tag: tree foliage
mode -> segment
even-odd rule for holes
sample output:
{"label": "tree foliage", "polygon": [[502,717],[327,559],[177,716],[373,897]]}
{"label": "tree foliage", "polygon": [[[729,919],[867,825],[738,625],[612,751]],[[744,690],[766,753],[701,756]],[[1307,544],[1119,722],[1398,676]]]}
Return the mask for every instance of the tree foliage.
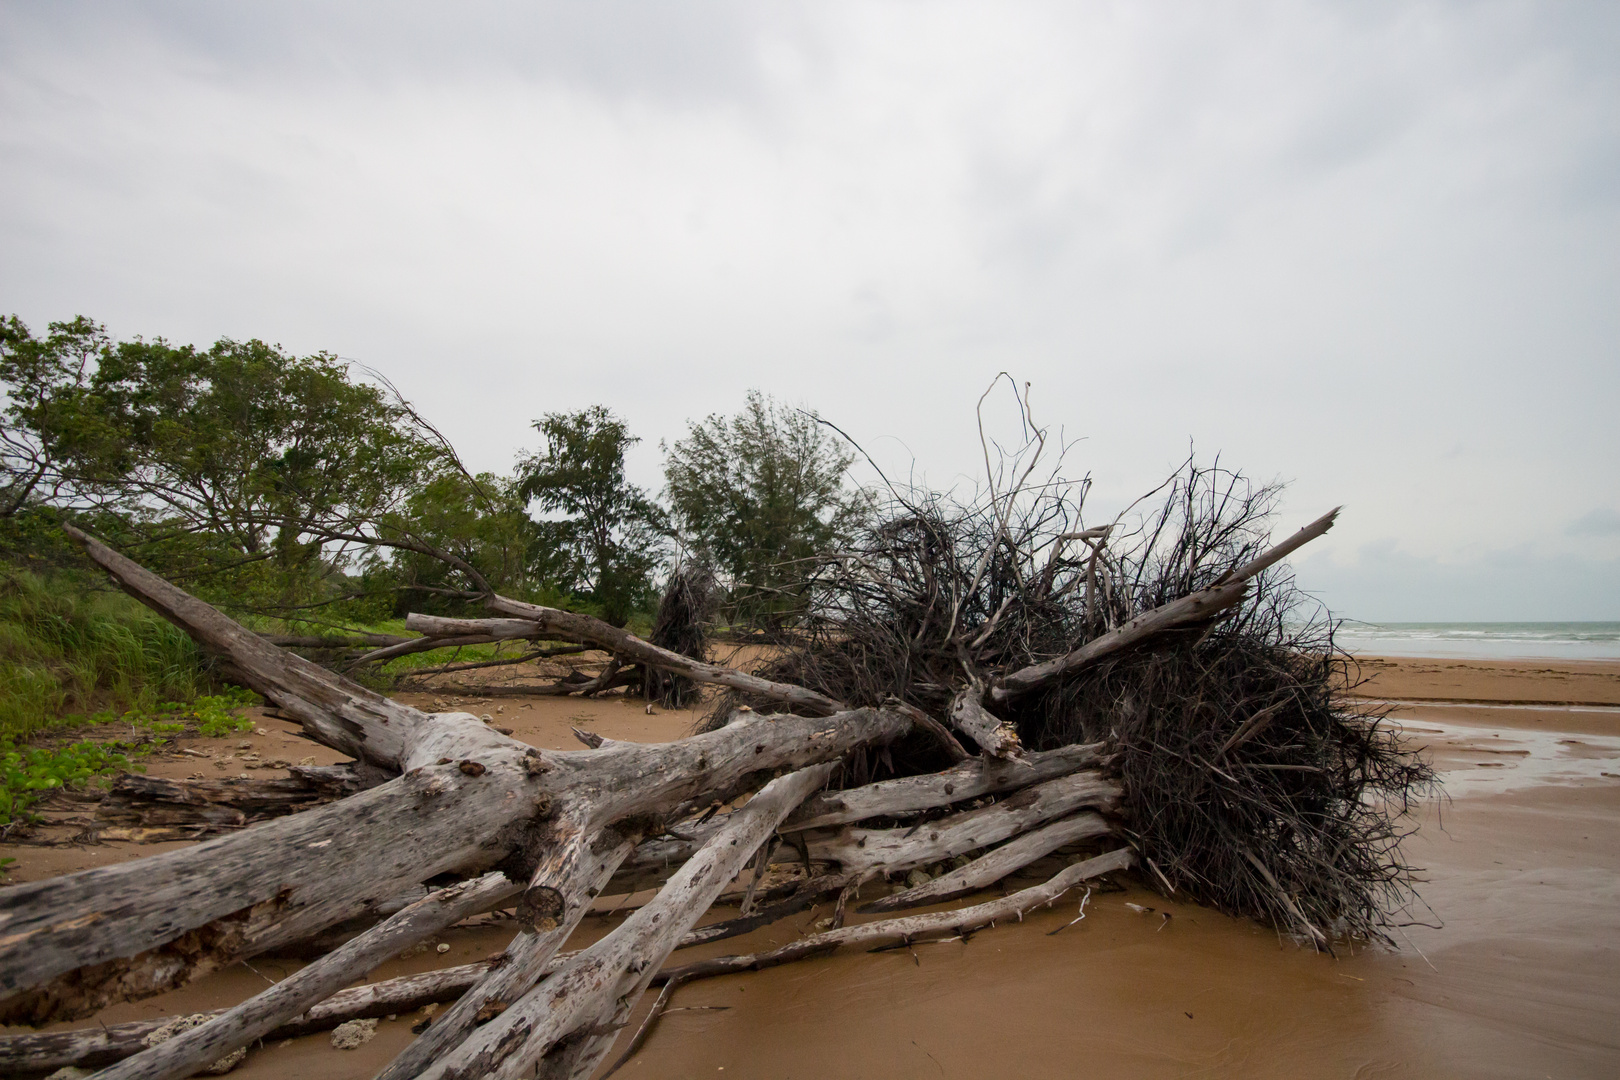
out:
{"label": "tree foliage", "polygon": [[326,353],[297,358],[261,341],[221,340],[208,349],[172,345],[162,339],[112,342],[101,327],[84,318],[52,325],[42,339],[12,316],[0,337],[0,380],[5,386],[4,485],[0,513],[14,517],[28,508],[86,512],[166,573],[241,602],[288,608],[311,602],[359,546],[412,544],[406,521],[411,498],[444,469],[444,450],[420,432],[409,409],[380,388],[351,380],[346,364]]}
{"label": "tree foliage", "polygon": [[844,474],[854,458],[812,414],[788,408],[752,390],[742,411],[731,418],[713,414],[701,423],[689,423],[687,436],[666,447],[665,476],[673,516],[687,540],[708,553],[727,580],[736,603],[777,609],[794,601],[779,591],[805,577],[804,561],[826,552],[845,536],[861,512],[857,495],[843,485]]}
{"label": "tree foliage", "polygon": [[548,414],[533,425],[546,441],[543,449],[518,461],[517,495],[555,516],[537,522],[534,566],[538,576],[564,590],[579,593],[600,607],[606,620],[622,626],[632,612],[648,608],[652,600],[652,573],[662,558],[667,527],[664,513],[642,490],[625,479],[624,454],[637,441],[625,424],[602,405],[574,412]]}
{"label": "tree foliage", "polygon": [[448,466],[425,478],[396,514],[385,516],[380,523],[383,536],[409,536],[421,542],[421,549],[375,549],[367,562],[368,592],[393,591],[392,613],[401,616],[408,612],[459,613],[467,582],[444,554],[470,566],[496,590],[513,597],[557,602],[558,593],[535,590],[540,581],[530,572],[534,548],[539,536],[538,524],[529,517],[514,480],[483,472],[473,477]]}

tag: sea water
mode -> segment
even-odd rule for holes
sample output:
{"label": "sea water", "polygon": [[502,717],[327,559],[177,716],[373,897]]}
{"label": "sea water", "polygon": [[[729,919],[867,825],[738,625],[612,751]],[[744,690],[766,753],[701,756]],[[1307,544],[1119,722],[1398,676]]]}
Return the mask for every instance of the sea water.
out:
{"label": "sea water", "polygon": [[1338,643],[1352,653],[1364,655],[1482,658],[1620,659],[1620,622],[1370,623],[1346,619],[1335,636]]}

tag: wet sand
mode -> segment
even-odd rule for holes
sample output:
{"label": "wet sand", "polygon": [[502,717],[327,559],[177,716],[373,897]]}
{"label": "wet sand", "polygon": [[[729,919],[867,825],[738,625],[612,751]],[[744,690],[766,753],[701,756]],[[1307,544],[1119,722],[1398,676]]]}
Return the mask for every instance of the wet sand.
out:
{"label": "wet sand", "polygon": [[[1428,872],[1423,901],[1398,951],[1375,949],[1336,958],[1311,952],[1253,924],[1164,899],[1140,887],[1094,896],[1084,921],[1048,936],[1075,916],[1078,899],[961,942],[830,958],[686,986],[625,1077],[1181,1077],[1592,1077],[1620,1075],[1620,719],[1620,663],[1427,660],[1368,661],[1360,693],[1391,704],[1391,715],[1441,768],[1448,795],[1425,804],[1407,854]],[[537,746],[571,749],[570,725],[591,728],[613,738],[655,741],[684,735],[694,717],[682,712],[647,714],[640,703],[440,696],[436,700],[483,713]],[[368,1078],[411,1038],[403,1016],[358,1051],[336,1051],[324,1034],[255,1050],[234,1077]],[[232,1004],[297,966],[268,960],[232,968],[174,993],[109,1009],[98,1018],[110,1022]],[[371,974],[377,979],[486,956],[510,939],[511,926],[483,918],[439,936],[451,951],[392,961]],[[160,851],[159,845],[110,844],[101,847],[0,849],[19,858],[15,881]],[[291,724],[265,719],[267,735],[244,739],[260,756],[337,757],[290,735]],[[684,959],[790,941],[818,912],[680,956]],[[234,760],[224,770],[171,759],[151,769],[166,775],[236,775]],[[588,918],[575,944],[594,939],[619,921],[611,916]],[[1126,900],[1173,914],[1170,920],[1135,914]],[[431,707],[432,694],[403,697]],[[1558,702],[1508,708],[1502,702]]]}

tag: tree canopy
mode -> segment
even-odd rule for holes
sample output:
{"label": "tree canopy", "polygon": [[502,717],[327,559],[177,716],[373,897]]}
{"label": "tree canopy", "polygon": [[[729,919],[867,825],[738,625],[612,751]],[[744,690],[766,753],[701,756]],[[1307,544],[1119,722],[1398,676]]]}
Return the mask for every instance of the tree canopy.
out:
{"label": "tree canopy", "polygon": [[626,480],[624,452],[638,441],[622,421],[601,405],[574,412],[548,414],[533,424],[546,441],[543,449],[518,461],[516,493],[556,517],[538,521],[536,571],[542,579],[587,597],[602,609],[604,619],[622,626],[632,612],[646,608],[651,603],[652,573],[663,557],[666,516],[644,491]]}
{"label": "tree canopy", "polygon": [[665,476],[672,513],[685,539],[709,553],[739,601],[748,596],[760,603],[805,575],[803,561],[825,552],[845,536],[861,511],[858,496],[844,485],[844,473],[855,458],[813,414],[786,407],[752,390],[742,411],[731,418],[713,414],[700,423],[689,423],[687,436],[666,447]]}
{"label": "tree canopy", "polygon": [[410,410],[379,387],[351,380],[347,364],[326,353],[296,357],[264,342],[221,340],[208,349],[172,345],[162,339],[114,342],[88,318],[53,324],[42,339],[12,316],[0,337],[0,380],[6,387],[3,514],[14,516],[31,504],[92,514],[166,572],[185,580],[224,574],[220,585],[242,598],[300,604],[355,546],[414,544],[406,522],[412,498],[446,468],[444,449],[421,433]]}
{"label": "tree canopy", "polygon": [[845,537],[861,506],[842,478],[853,457],[813,416],[752,392],[737,416],[711,415],[664,449],[668,510],[626,477],[625,453],[639,441],[607,406],[547,414],[533,423],[543,445],[518,459],[512,476],[470,475],[449,445],[384,380],[356,378],[346,362],[326,352],[300,356],[263,341],[222,339],[207,347],[173,344],[161,338],[116,341],[91,318],[54,322],[39,336],[15,316],[0,321],[0,549],[34,563],[73,558],[56,522],[71,516],[170,578],[235,609],[288,617],[325,605],[349,604],[351,618],[375,618],[407,607],[444,609],[493,590],[561,602],[570,595],[618,625],[653,606],[655,579],[677,534],[716,569],[737,613],[794,611],[794,589],[812,560]]}

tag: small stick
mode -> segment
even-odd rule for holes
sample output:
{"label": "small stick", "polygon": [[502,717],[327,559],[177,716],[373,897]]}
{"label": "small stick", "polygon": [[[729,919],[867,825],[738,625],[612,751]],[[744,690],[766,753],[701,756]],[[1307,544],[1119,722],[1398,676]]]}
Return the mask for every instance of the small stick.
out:
{"label": "small stick", "polygon": [[1085,893],[1081,899],[1079,907],[1079,913],[1075,919],[1047,933],[1047,936],[1054,936],[1062,930],[1077,923],[1085,918],[1085,907],[1092,894],[1091,888],[1087,887]]}
{"label": "small stick", "polygon": [[674,993],[685,980],[679,979],[672,979],[665,984],[645,1019],[635,1033],[627,1048],[602,1075],[601,1080],[611,1076],[630,1060],[641,1048],[660,1017],[665,1012]]}
{"label": "small stick", "polygon": [[752,877],[739,908],[739,915],[744,918],[752,914],[755,895],[771,856],[775,852],[778,842],[773,837],[758,851]]}

